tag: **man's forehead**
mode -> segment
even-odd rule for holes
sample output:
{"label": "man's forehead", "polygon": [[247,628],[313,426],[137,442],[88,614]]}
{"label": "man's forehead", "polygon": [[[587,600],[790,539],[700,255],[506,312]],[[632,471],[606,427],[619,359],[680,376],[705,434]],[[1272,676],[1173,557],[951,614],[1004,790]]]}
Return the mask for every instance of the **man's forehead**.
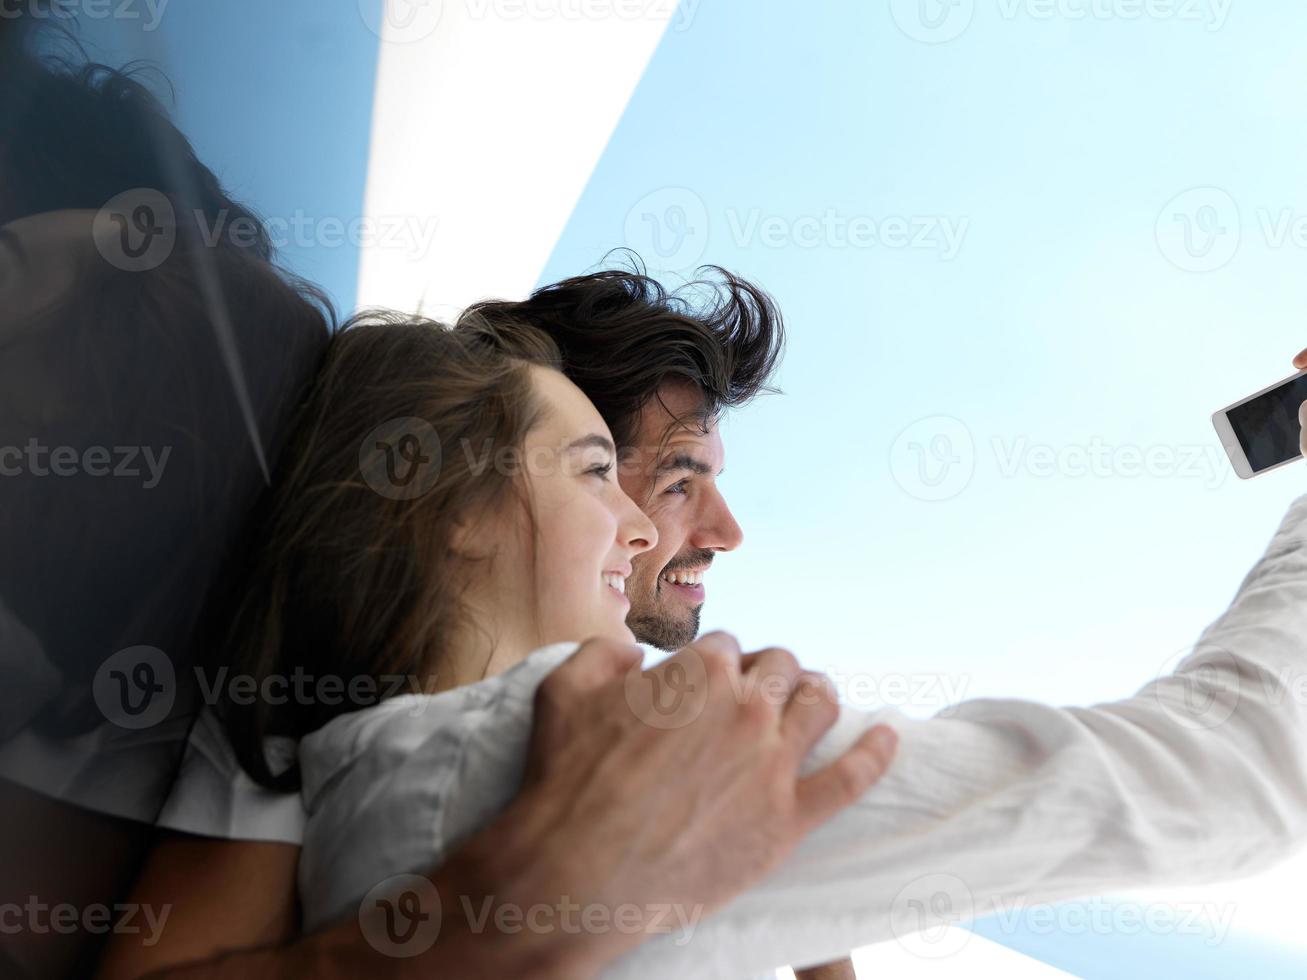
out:
{"label": "man's forehead", "polygon": [[631,444],[625,451],[634,463],[637,459],[643,461],[642,470],[664,469],[666,464],[677,457],[690,457],[704,469],[715,474],[723,465],[724,451],[716,418],[704,419],[703,414],[704,396],[695,386],[682,383],[670,383],[661,387],[640,413]]}
{"label": "man's forehead", "polygon": [[684,383],[663,384],[641,410],[634,433],[634,442],[639,449],[647,452],[675,444],[683,447],[696,444],[710,444],[719,441],[717,418],[704,418],[704,396],[697,387]]}

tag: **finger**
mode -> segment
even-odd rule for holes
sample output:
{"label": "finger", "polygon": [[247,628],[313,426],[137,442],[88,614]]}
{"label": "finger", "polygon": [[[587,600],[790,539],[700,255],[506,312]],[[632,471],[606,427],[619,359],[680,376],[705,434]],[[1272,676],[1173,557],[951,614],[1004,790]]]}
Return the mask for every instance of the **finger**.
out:
{"label": "finger", "polygon": [[897,747],[897,735],[889,726],[877,725],[870,729],[841,757],[825,768],[801,780],[797,788],[799,818],[807,831],[823,822],[858,799],[882,778],[893,760]]}
{"label": "finger", "polygon": [[603,639],[592,639],[582,644],[577,651],[546,678],[546,683],[580,692],[592,691],[622,677],[632,669],[637,669],[643,664],[644,652],[639,646]]}
{"label": "finger", "polygon": [[838,697],[826,675],[804,671],[796,680],[792,694],[784,710],[781,725],[782,735],[791,748],[796,763],[802,760],[821,737],[834,725],[839,716]]}
{"label": "finger", "polygon": [[701,653],[705,653],[726,655],[738,662],[742,659],[739,642],[733,634],[722,630],[717,630],[706,633],[687,646]]}
{"label": "finger", "polygon": [[704,634],[658,666],[680,661],[692,675],[701,671],[719,678],[727,678],[733,683],[739,677],[741,656],[739,643],[735,636],[727,632],[718,630]]}
{"label": "finger", "polygon": [[[783,648],[775,647],[770,647],[740,655],[740,662],[742,671],[756,670],[758,664],[763,662],[776,663],[777,654],[784,654],[793,659],[793,654]],[[801,671],[801,668],[788,672],[792,679],[797,677]],[[795,663],[797,668],[797,659]]]}
{"label": "finger", "polygon": [[1307,368],[1307,349],[1305,349],[1293,357],[1293,365],[1300,370]]}
{"label": "finger", "polygon": [[742,655],[740,661],[742,673],[749,675],[750,683],[747,690],[764,693],[780,706],[789,701],[797,680],[804,672],[796,657],[787,649],[772,647]]}

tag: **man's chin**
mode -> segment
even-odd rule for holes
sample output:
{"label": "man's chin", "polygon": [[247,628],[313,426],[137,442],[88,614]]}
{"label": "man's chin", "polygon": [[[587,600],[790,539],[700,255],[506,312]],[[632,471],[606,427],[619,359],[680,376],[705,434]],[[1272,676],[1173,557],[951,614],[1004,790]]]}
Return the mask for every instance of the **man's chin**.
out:
{"label": "man's chin", "polygon": [[671,615],[665,612],[651,615],[633,611],[627,618],[627,625],[635,636],[636,641],[668,652],[674,652],[690,644],[698,634],[700,622],[700,608],[696,607],[679,615]]}

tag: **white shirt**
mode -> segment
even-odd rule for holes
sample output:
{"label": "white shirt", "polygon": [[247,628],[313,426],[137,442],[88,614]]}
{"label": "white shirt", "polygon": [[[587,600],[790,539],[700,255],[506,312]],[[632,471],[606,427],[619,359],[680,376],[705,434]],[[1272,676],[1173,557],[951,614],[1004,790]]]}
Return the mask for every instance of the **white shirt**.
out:
{"label": "white shirt", "polygon": [[[818,962],[925,927],[988,913],[1019,898],[1041,903],[1126,887],[1195,883],[1249,874],[1283,859],[1307,838],[1307,705],[1296,695],[1307,672],[1307,503],[1296,500],[1264,555],[1243,583],[1230,609],[1209,628],[1175,673],[1153,682],[1128,700],[1087,708],[1059,708],[1012,700],[972,700],[930,720],[913,720],[889,710],[866,713],[846,709],[806,762],[809,771],[833,760],[874,722],[889,722],[900,734],[899,755],[887,776],[855,804],[812,834],[776,872],[685,935],[656,936],[609,968],[605,977],[740,977],[786,964]],[[521,778],[535,687],[573,648],[562,645],[537,651],[513,670],[477,684],[432,696],[409,695],[336,719],[300,744],[308,819],[299,876],[307,930],[353,915],[367,891],[390,876],[431,867],[511,800]]]}

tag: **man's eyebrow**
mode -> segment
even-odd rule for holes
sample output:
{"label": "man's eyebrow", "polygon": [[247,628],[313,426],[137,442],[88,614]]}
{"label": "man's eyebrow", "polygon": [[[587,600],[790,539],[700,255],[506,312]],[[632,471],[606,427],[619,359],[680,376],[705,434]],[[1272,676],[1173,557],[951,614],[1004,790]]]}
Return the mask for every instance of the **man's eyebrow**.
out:
{"label": "man's eyebrow", "polygon": [[614,445],[610,439],[598,433],[592,433],[572,441],[564,449],[568,452],[579,449],[595,447],[606,449],[610,454],[617,455]]}
{"label": "man's eyebrow", "polygon": [[687,471],[697,475],[707,475],[711,473],[711,467],[688,453],[681,451],[672,454],[664,459],[657,467],[655,473],[659,476],[681,471]]}

